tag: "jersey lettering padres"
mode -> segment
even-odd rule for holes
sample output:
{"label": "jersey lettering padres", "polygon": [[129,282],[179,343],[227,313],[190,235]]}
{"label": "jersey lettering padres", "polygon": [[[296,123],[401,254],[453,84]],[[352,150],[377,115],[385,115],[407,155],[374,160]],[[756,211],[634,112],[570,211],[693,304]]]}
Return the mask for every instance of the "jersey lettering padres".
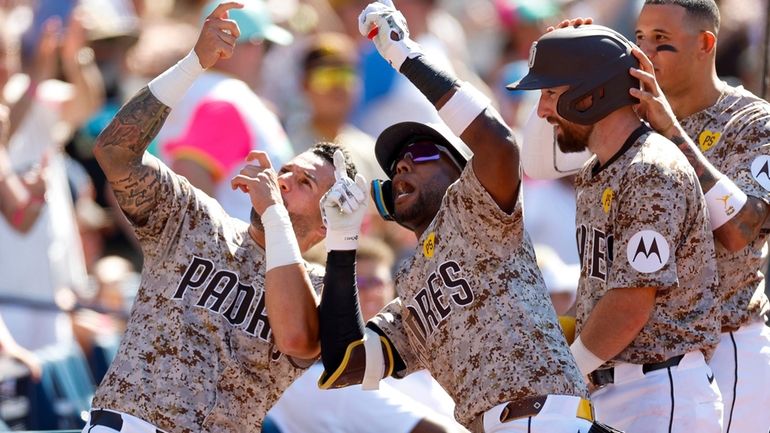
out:
{"label": "jersey lettering padres", "polygon": [[459,180],[449,187],[436,217],[420,239],[416,252],[400,269],[395,282],[399,296],[372,320],[390,339],[407,365],[407,373],[426,367],[456,402],[456,419],[467,427],[477,415],[500,403],[527,397],[551,394],[586,396],[587,390],[565,341],[536,263],[533,249],[523,227],[520,198],[511,216],[502,211],[479,182],[469,162]]}
{"label": "jersey lettering padres", "polygon": [[[227,216],[217,202],[196,190],[185,180],[163,166],[161,176],[162,190],[158,197],[160,201],[145,226],[135,228],[145,254],[142,280],[119,352],[94,397],[93,407],[117,410],[139,417],[168,432],[260,432],[263,416],[290,383],[304,371],[275,349],[265,308],[264,289],[264,252],[249,236],[246,223]],[[315,287],[322,285],[321,269],[310,272]]]}
{"label": "jersey lettering padres", "polygon": [[588,161],[576,178],[577,210],[576,225],[578,249],[581,260],[581,276],[578,290],[576,333],[580,333],[593,308],[608,291],[636,287],[657,287],[658,291],[654,308],[648,322],[633,341],[619,354],[602,367],[607,368],[618,362],[638,364],[664,361],[670,357],[701,349],[708,358],[718,341],[719,329],[717,314],[719,307],[716,300],[716,265],[714,255],[713,236],[710,231],[704,199],[695,173],[682,154],[665,138],[640,126],[617,154],[599,170],[596,156]]}
{"label": "jersey lettering padres", "polygon": [[[731,87],[726,85],[716,104],[681,121],[682,126],[712,164],[748,195],[770,203],[770,104],[742,88]],[[767,258],[766,244],[769,232],[764,232],[743,249],[732,253],[716,242],[717,263],[719,274],[719,294],[722,305],[721,312],[722,327],[733,329],[759,320],[770,310],[764,290],[764,263]]]}

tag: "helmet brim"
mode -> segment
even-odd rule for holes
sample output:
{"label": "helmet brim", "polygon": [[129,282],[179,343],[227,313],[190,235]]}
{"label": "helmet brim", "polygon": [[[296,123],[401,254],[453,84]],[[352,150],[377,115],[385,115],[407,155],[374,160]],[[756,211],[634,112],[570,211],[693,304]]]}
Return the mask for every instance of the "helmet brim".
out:
{"label": "helmet brim", "polygon": [[511,90],[536,90],[556,87],[568,84],[565,80],[559,80],[552,78],[539,76],[530,72],[521,79],[506,86],[506,89]]}
{"label": "helmet brim", "polygon": [[409,121],[395,124],[385,129],[378,137],[375,144],[375,156],[381,168],[390,178],[390,170],[393,160],[405,145],[414,137],[430,137],[435,139],[437,144],[445,146],[463,166],[471,158],[472,154],[465,144],[445,127]]}

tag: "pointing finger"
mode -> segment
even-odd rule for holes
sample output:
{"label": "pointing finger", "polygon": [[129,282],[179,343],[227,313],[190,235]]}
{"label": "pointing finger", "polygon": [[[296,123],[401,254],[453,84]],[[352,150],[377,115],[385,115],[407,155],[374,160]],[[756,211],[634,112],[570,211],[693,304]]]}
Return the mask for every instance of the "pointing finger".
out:
{"label": "pointing finger", "polygon": [[346,170],[345,158],[342,151],[338,149],[334,153],[333,157],[335,172],[335,180],[338,180],[347,177]]}
{"label": "pointing finger", "polygon": [[228,2],[220,4],[213,10],[209,16],[209,18],[227,18],[227,12],[231,9],[240,9],[244,7],[244,5],[238,2]]}
{"label": "pointing finger", "polygon": [[267,153],[263,151],[250,151],[246,158],[246,162],[251,162],[256,161],[261,168],[266,169],[272,168],[272,164]]}

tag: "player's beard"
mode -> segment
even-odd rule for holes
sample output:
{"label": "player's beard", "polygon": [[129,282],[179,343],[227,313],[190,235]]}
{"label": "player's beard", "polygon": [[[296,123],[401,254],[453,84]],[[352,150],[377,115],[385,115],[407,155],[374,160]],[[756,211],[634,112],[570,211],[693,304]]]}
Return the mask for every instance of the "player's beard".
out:
{"label": "player's beard", "polygon": [[588,146],[588,141],[591,133],[595,125],[585,126],[576,124],[551,117],[547,119],[550,123],[557,123],[560,129],[556,137],[557,143],[561,151],[567,153],[578,153],[584,151]]}
{"label": "player's beard", "polygon": [[427,218],[432,220],[438,211],[448,186],[442,186],[438,180],[434,179],[428,183],[422,184],[417,192],[417,198],[411,202],[410,206],[395,207],[395,219],[407,227],[412,228],[419,226],[421,220]]}
{"label": "player's beard", "polygon": [[[295,235],[298,241],[301,242],[310,231],[310,224],[312,224],[312,217],[300,215],[290,212],[289,215]],[[250,213],[250,219],[251,225],[255,227],[259,231],[264,233],[265,231],[264,226],[261,220],[261,217],[252,206]]]}

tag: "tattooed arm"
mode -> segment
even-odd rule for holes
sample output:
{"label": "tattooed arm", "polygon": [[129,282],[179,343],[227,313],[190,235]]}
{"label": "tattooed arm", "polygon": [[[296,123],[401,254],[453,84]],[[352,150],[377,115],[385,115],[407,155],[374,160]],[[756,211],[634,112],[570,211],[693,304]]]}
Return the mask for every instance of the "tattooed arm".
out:
{"label": "tattooed arm", "polygon": [[145,87],[122,108],[104,131],[97,137],[94,154],[112,187],[118,202],[127,217],[140,226],[146,222],[148,213],[155,205],[159,182],[159,168],[157,159],[145,155],[145,150],[162,126],[171,109],[163,104]]}
{"label": "tattooed arm", "polygon": [[[700,151],[698,147],[682,128],[665,96],[659,86],[655,77],[653,65],[640,49],[634,49],[633,53],[640,62],[640,69],[632,68],[631,75],[639,79],[643,85],[643,89],[630,88],[630,94],[641,101],[636,107],[637,114],[649,123],[657,131],[676,144],[694,169],[697,175],[704,194],[713,188],[720,179],[726,176],[714,167]],[[746,203],[737,214],[714,231],[715,239],[728,250],[733,252],[743,249],[759,235],[770,213],[770,207],[760,198],[748,195]]]}
{"label": "tattooed arm", "polygon": [[[770,208],[764,201],[759,198],[748,195],[746,203],[736,215],[714,231],[715,239],[730,251],[737,251],[743,249],[759,235],[770,212]],[[703,191],[709,191],[724,175],[712,165],[699,150],[693,141],[676,121],[665,135],[681,150],[695,170]]]}
{"label": "tattooed arm", "polygon": [[219,59],[231,57],[236,40],[241,33],[234,21],[228,20],[228,10],[243,7],[239,3],[229,2],[218,5],[205,21],[193,52],[179,63],[151,82],[149,86],[142,89],[121,109],[109,125],[97,138],[94,153],[114,191],[119,204],[127,216],[137,225],[144,225],[157,200],[160,170],[159,161],[144,152],[164,123],[171,109],[195,78],[189,62],[198,62],[193,68],[204,69],[214,65]]}

